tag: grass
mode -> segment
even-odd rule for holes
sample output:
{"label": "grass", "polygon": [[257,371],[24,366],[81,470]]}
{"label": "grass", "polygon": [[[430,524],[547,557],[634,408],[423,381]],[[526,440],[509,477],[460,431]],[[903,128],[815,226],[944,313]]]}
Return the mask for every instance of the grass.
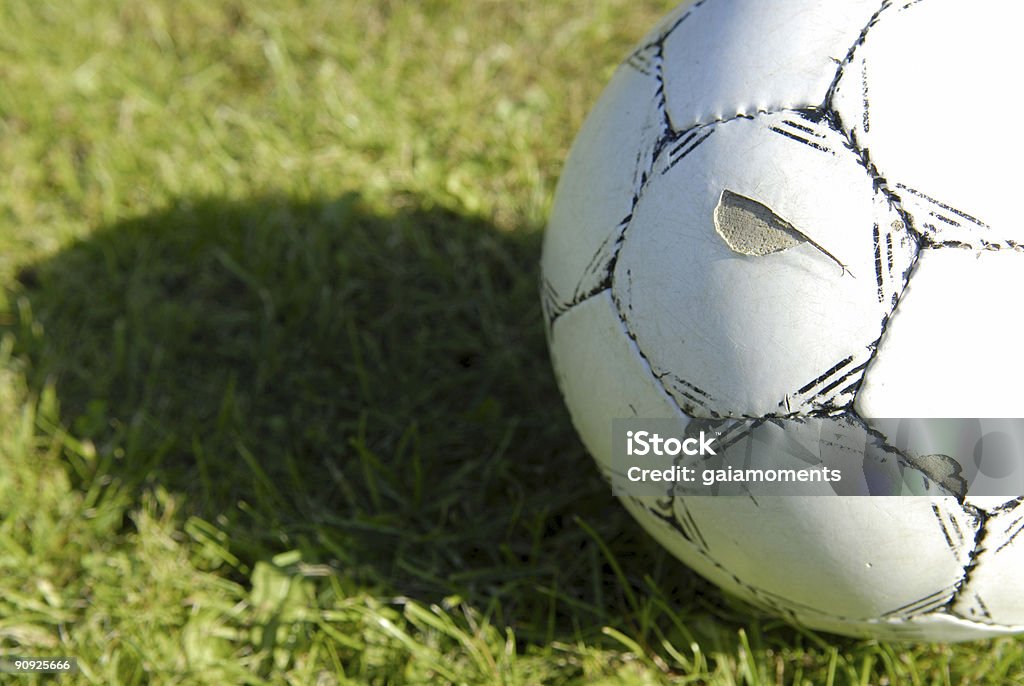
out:
{"label": "grass", "polygon": [[576,439],[549,370],[536,287],[540,236],[562,160],[583,116],[628,46],[667,8],[666,3],[391,2],[135,0],[7,1],[0,9],[0,442],[0,654],[77,656],[82,672],[64,683],[129,684],[941,684],[1018,683],[1024,680],[1024,646],[1015,638],[961,645],[906,646],[845,639],[794,629],[724,596],[659,550],[614,501]]}

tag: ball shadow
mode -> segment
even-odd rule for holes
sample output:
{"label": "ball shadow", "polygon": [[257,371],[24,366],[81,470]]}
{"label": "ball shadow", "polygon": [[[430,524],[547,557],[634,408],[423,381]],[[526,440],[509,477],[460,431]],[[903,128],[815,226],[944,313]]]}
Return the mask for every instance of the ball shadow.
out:
{"label": "ball shadow", "polygon": [[567,630],[598,634],[610,608],[624,604],[621,583],[577,515],[632,569],[630,583],[643,587],[642,572],[690,594],[704,586],[661,552],[615,504],[574,434],[550,370],[537,291],[540,231],[504,231],[477,218],[422,206],[413,198],[388,215],[375,212],[357,195],[303,202],[274,197],[237,202],[213,198],[183,201],[161,212],[105,227],[43,262],[23,267],[11,297],[21,302],[20,320],[12,327],[34,391],[54,389],[60,408],[57,424],[90,448],[84,457],[68,452],[68,469],[79,488],[138,493],[158,486],[180,495],[185,514],[206,522],[239,562],[231,573],[243,579],[253,563],[285,550],[299,550],[306,562],[332,565],[346,581],[431,603],[456,594],[497,615],[493,621],[521,624],[520,636]]}

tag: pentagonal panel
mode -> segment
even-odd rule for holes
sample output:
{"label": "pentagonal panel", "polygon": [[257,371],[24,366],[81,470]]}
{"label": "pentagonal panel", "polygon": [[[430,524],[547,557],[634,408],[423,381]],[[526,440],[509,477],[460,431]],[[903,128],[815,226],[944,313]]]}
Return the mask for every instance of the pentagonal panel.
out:
{"label": "pentagonal panel", "polygon": [[[657,377],[686,413],[701,417],[788,415],[842,406],[851,401],[859,379],[917,248],[898,216],[873,187],[870,177],[836,132],[800,113],[782,113],[732,121],[703,128],[665,147],[635,210],[614,269],[613,293],[620,312]],[[794,240],[790,245],[778,237],[782,233]]]}

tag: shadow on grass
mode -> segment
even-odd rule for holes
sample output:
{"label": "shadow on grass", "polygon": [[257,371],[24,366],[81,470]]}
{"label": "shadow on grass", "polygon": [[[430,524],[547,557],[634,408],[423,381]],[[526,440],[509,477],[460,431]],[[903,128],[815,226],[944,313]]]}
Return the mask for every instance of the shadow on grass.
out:
{"label": "shadow on grass", "polygon": [[236,203],[213,199],[183,202],[165,211],[104,228],[47,261],[21,270],[17,295],[32,307],[16,334],[35,389],[56,388],[62,427],[95,446],[95,458],[68,454],[68,469],[82,490],[98,485],[137,494],[158,485],[180,495],[186,512],[205,523],[189,532],[216,543],[231,574],[244,581],[255,562],[297,549],[305,562],[331,565],[349,587],[431,603],[458,594],[528,641],[597,633],[602,625],[641,622],[595,540],[573,517],[587,521],[627,570],[627,587],[646,588],[645,573],[672,598],[699,607],[705,586],[655,547],[614,501],[576,439],[550,371],[536,289],[540,231],[504,232],[478,219],[415,205],[380,216],[353,195],[314,203],[268,198]]}

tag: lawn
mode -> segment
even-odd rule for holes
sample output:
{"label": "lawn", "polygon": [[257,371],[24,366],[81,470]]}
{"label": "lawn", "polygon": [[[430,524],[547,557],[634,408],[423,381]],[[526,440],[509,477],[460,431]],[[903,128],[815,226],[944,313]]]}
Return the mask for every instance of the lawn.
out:
{"label": "lawn", "polygon": [[[604,0],[599,2],[238,0],[4,0],[0,13],[0,656],[75,656],[81,671],[58,684],[963,684],[1024,682],[1024,643],[1013,638],[959,645],[902,645],[845,639],[793,628],[723,595],[662,551],[617,504],[573,432],[549,367],[537,288],[541,236],[560,168],[577,127],[619,61],[671,3]],[[50,677],[2,675],[13,683],[42,683]]]}

